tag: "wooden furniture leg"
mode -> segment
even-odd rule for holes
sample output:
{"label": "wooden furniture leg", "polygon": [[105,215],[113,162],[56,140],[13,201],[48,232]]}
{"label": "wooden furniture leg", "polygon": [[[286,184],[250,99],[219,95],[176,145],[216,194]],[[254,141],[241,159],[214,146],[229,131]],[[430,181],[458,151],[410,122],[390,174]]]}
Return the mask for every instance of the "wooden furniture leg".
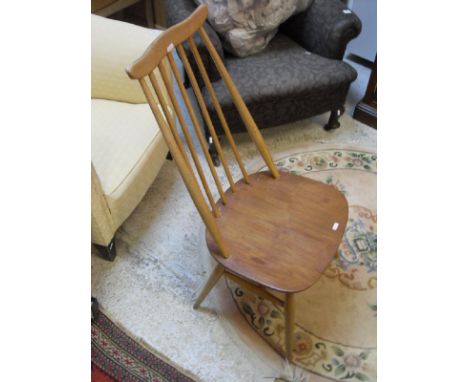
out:
{"label": "wooden furniture leg", "polygon": [[285,309],[285,339],[286,357],[288,361],[292,363],[293,338],[294,330],[295,309],[294,302],[294,295],[295,294],[291,293],[286,294]]}
{"label": "wooden furniture leg", "polygon": [[155,17],[154,19],[155,12],[153,8],[154,5],[153,4],[152,0],[145,0],[145,16],[148,28],[155,28]]}
{"label": "wooden furniture leg", "polygon": [[356,106],[353,116],[353,118],[374,128],[377,128],[377,56],[376,56],[365,94],[363,98]]}
{"label": "wooden furniture leg", "polygon": [[324,127],[325,130],[328,131],[339,128],[340,126],[340,124],[338,120],[341,115],[341,107],[340,109],[336,109],[332,110],[328,122]]}
{"label": "wooden furniture leg", "polygon": [[221,265],[217,264],[199,295],[193,307],[194,309],[198,309],[199,306],[223,274],[224,273],[224,269]]}
{"label": "wooden furniture leg", "polygon": [[215,167],[219,167],[221,163],[217,152],[212,138],[209,132],[207,132],[206,134],[205,132],[206,139],[208,146],[208,150]]}
{"label": "wooden furniture leg", "polygon": [[91,319],[94,320],[98,317],[99,313],[99,305],[97,300],[95,297],[91,297]]}
{"label": "wooden furniture leg", "polygon": [[94,243],[94,247],[98,250],[99,255],[106,260],[111,261],[115,260],[116,254],[116,250],[115,239],[113,238],[110,243],[106,246],[99,245]]}
{"label": "wooden furniture leg", "polygon": [[157,27],[159,29],[167,29],[167,26],[165,16],[165,12],[164,1],[166,0],[152,0],[153,2],[154,19]]}

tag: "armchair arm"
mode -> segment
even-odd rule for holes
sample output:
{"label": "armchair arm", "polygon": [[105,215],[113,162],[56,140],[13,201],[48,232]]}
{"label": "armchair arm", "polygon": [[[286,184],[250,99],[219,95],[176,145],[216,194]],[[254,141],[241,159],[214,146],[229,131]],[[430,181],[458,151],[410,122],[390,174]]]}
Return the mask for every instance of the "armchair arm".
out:
{"label": "armchair arm", "polygon": [[352,12],[339,0],[315,0],[307,10],[292,17],[281,26],[282,31],[306,49],[312,52],[331,59],[342,59],[348,43],[359,35],[362,25],[360,19]]}
{"label": "armchair arm", "polygon": [[[192,0],[173,0],[169,1],[165,1],[165,13],[167,26],[169,27],[182,21],[186,18],[197,8],[197,4]],[[216,81],[220,79],[220,76],[214,64],[211,59],[209,54],[198,33],[195,37],[195,41],[201,57],[211,81]],[[204,28],[211,40],[221,58],[224,60],[224,54],[220,38],[207,21],[204,24]],[[197,68],[196,62],[187,44],[185,50],[198,81],[202,87],[203,82]]]}

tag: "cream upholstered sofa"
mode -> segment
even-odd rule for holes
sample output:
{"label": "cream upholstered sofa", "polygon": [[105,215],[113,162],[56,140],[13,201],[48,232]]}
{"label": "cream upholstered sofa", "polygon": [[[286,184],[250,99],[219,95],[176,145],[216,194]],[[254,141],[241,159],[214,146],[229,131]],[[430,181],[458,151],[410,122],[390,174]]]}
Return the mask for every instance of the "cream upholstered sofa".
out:
{"label": "cream upholstered sofa", "polygon": [[[146,101],[138,82],[129,78],[125,71],[126,66],[138,58],[161,31],[145,28],[91,14],[92,20],[92,96],[91,102],[92,154],[91,174],[92,184],[92,204],[91,208],[92,228],[92,241],[105,258],[112,260],[116,253],[114,235],[116,231],[132,212],[141,200],[156,177],[166,157],[168,150],[154,117]],[[160,74],[156,73],[157,78],[162,82]]]}

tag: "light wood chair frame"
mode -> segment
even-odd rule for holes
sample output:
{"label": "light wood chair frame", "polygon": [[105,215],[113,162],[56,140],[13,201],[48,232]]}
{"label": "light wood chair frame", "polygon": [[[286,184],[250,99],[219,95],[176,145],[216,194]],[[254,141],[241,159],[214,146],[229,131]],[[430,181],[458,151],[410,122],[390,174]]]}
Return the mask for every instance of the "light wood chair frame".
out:
{"label": "light wood chair frame", "polygon": [[[206,144],[203,133],[177,67],[173,54],[174,49],[177,51],[190,81],[207,127],[212,137],[232,192],[236,193],[236,187],[214,128],[200,88],[185,52],[183,44],[187,42],[196,62],[199,71],[219,117],[227,139],[242,173],[243,181],[249,184],[249,178],[232,135],[193,38],[195,32],[200,35],[236,106],[250,136],[262,157],[273,178],[278,178],[280,174],[274,162],[261,134],[222,61],[203,27],[208,14],[208,7],[201,4],[189,18],[165,31],[152,43],[141,57],[126,69],[130,78],[138,80],[170,151],[179,169],[184,182],[207,229],[218,246],[220,255],[225,257],[229,256],[221,233],[216,223],[219,212],[199,160],[171,82],[172,78],[162,69],[163,61],[167,59],[187,109],[222,203],[226,204],[225,194]],[[223,275],[245,288],[283,307],[286,319],[285,338],[286,356],[288,360],[292,360],[292,344],[294,320],[294,293],[286,293],[283,300],[267,291],[263,286],[234,274],[218,263],[195,301],[194,308],[198,307]],[[206,201],[186,153],[175,122],[171,115],[170,106],[178,119],[196,170],[210,207]],[[171,102],[167,103],[163,96],[161,85],[156,79],[154,70],[159,70]],[[152,91],[148,83],[152,84]]]}

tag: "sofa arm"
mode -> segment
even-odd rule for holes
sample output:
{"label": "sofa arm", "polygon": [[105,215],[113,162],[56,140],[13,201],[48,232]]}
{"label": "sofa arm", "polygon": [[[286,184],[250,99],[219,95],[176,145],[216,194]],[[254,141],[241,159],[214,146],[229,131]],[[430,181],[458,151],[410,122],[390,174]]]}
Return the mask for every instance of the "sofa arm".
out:
{"label": "sofa arm", "polygon": [[[165,13],[167,26],[169,27],[182,21],[188,17],[197,8],[197,4],[192,0],[173,0],[169,1],[165,1]],[[201,57],[211,81],[216,81],[220,79],[220,76],[213,62],[210,57],[208,52],[199,35],[195,34],[195,41]],[[224,60],[224,54],[220,38],[207,21],[204,24],[204,28],[211,40],[221,58]],[[200,85],[203,85],[195,60],[187,44],[186,43],[185,50],[186,52],[193,70]]]}
{"label": "sofa arm", "polygon": [[286,34],[308,50],[312,52],[331,59],[342,59],[348,43],[359,35],[362,25],[360,19],[352,12],[339,0],[315,0],[307,10],[292,17],[281,26],[282,32]]}

